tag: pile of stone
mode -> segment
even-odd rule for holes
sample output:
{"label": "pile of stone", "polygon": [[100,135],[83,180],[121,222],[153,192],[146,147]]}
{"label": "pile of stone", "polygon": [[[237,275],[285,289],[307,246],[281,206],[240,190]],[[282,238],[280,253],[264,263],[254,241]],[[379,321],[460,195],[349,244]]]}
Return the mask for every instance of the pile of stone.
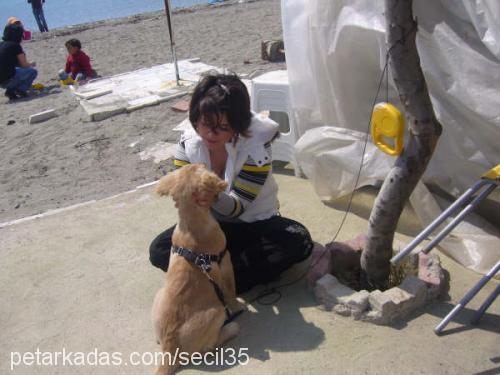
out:
{"label": "pile of stone", "polygon": [[330,273],[326,273],[315,281],[314,290],[317,301],[324,306],[326,310],[331,311],[343,316],[350,316],[357,320],[362,320],[384,325],[406,318],[419,309],[444,295],[448,289],[448,284],[438,256],[434,254],[410,254],[405,272],[405,276],[402,282],[397,286],[384,291],[377,290],[370,292],[366,290],[357,291],[343,284],[334,276]]}

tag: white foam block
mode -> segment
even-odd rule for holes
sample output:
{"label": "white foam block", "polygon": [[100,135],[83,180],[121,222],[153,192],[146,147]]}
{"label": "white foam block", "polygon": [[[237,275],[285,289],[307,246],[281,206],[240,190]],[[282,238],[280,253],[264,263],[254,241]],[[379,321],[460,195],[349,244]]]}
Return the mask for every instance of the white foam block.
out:
{"label": "white foam block", "polygon": [[103,88],[101,89],[97,89],[92,91],[84,92],[79,92],[75,90],[74,93],[77,96],[83,99],[90,100],[90,99],[105,95],[110,93],[113,92],[113,89],[107,88]]}
{"label": "white foam block", "polygon": [[36,114],[31,115],[29,118],[29,124],[32,124],[42,122],[54,117],[58,116],[57,115],[54,109],[50,109]]}

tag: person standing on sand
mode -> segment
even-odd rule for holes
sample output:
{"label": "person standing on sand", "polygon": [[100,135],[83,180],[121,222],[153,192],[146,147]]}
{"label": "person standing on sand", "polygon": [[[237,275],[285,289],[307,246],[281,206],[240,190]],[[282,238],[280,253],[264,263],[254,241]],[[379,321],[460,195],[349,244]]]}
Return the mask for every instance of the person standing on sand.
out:
{"label": "person standing on sand", "polygon": [[48,28],[44,15],[43,8],[43,4],[46,0],[27,0],[29,4],[30,3],[31,3],[34,16],[39,28],[40,32],[49,32]]}

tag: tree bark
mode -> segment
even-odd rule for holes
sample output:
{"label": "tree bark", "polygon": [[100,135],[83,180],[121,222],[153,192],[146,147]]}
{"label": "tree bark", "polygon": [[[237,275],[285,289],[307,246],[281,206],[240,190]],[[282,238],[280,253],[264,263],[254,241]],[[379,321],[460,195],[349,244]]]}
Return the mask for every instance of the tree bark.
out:
{"label": "tree bark", "polygon": [[361,258],[361,283],[365,289],[386,289],[390,270],[390,259],[392,255],[392,245],[397,223],[404,207],[417,183],[425,171],[433,152],[443,128],[436,118],[425,82],[415,41],[417,29],[417,23],[412,14],[412,0],[385,0],[385,5],[390,66],[392,75],[405,111],[406,120],[409,127],[409,138],[402,154],[398,158],[387,176],[377,197],[370,216],[366,245]]}

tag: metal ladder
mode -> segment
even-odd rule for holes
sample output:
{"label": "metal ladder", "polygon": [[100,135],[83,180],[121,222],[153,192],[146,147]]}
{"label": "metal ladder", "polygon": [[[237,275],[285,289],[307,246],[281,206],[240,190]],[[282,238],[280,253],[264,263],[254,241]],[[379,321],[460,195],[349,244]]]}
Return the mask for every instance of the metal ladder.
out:
{"label": "metal ladder", "polygon": [[[420,233],[402,250],[391,259],[391,263],[397,264],[425,239],[440,225],[448,218],[465,205],[476,192],[479,192],[477,196],[468,203],[449,224],[436,235],[421,251],[427,254],[445,237],[483,200],[500,184],[500,164],[484,174],[481,178]],[[439,335],[453,317],[458,314],[475,295],[483,288],[485,284],[499,272],[500,268],[500,259],[478,283],[471,288],[460,301],[444,319],[435,327],[434,332]],[[472,323],[477,323],[483,315],[487,309],[500,294],[500,285],[498,285],[491,295],[485,300],[472,319]]]}

